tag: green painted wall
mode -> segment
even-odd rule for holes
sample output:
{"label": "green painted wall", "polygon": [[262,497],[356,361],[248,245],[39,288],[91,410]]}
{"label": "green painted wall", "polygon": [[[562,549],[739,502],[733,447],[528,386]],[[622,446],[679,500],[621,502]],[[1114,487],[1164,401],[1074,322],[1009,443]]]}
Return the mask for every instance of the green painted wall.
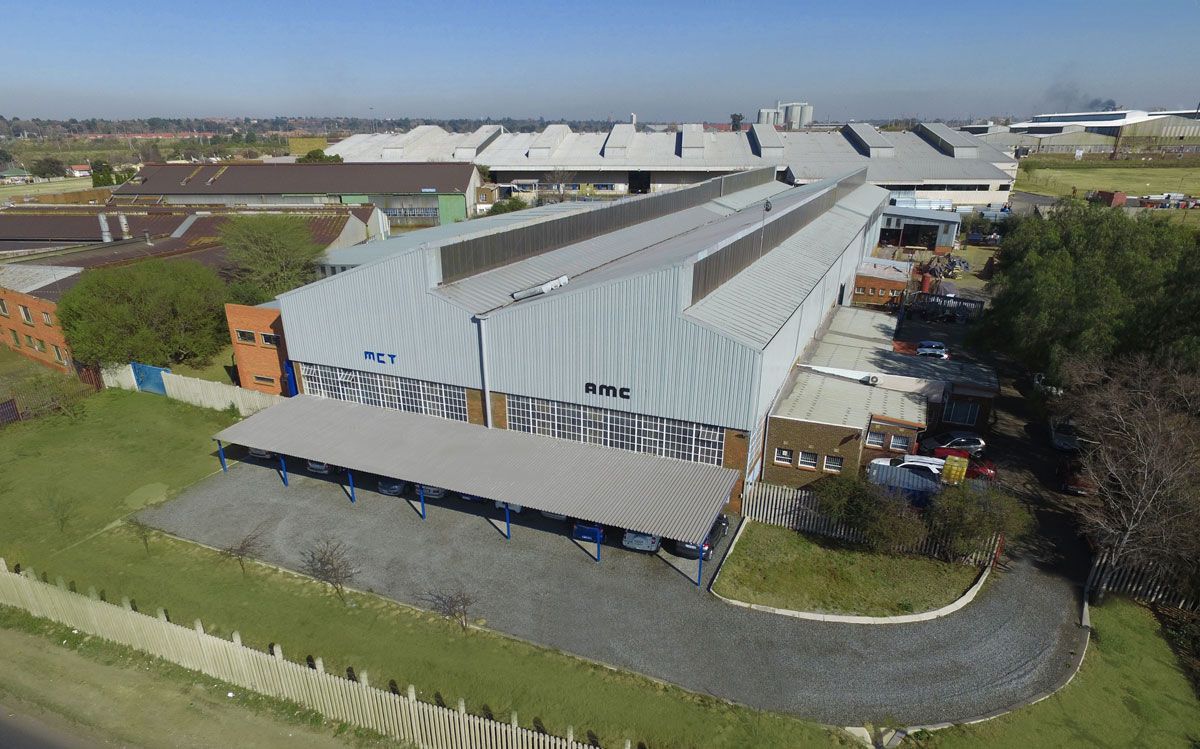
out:
{"label": "green painted wall", "polygon": [[439,224],[448,224],[467,219],[466,202],[465,195],[457,194],[438,194]]}

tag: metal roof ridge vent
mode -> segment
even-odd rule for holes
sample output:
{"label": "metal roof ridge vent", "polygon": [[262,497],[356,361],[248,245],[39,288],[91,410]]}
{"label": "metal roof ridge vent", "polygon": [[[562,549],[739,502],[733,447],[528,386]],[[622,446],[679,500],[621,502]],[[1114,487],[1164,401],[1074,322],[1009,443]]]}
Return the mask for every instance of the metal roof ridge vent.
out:
{"label": "metal roof ridge vent", "polygon": [[569,277],[564,275],[540,285],[524,289],[511,294],[512,298],[517,301],[546,294],[555,289],[565,286],[569,281]]}

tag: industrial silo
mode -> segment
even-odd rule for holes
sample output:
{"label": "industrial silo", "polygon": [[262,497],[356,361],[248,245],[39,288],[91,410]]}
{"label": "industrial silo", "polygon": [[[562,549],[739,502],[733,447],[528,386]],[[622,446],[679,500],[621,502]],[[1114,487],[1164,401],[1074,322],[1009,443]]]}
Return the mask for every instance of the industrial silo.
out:
{"label": "industrial silo", "polygon": [[794,130],[799,129],[802,125],[802,110],[805,105],[802,103],[790,103],[785,106],[784,115],[784,119],[788,130]]}
{"label": "industrial silo", "polygon": [[774,124],[777,111],[776,109],[768,108],[762,108],[759,110],[757,122],[759,124]]}
{"label": "industrial silo", "polygon": [[812,105],[807,103],[801,104],[800,121],[800,127],[808,127],[812,125],[814,118],[814,110]]}

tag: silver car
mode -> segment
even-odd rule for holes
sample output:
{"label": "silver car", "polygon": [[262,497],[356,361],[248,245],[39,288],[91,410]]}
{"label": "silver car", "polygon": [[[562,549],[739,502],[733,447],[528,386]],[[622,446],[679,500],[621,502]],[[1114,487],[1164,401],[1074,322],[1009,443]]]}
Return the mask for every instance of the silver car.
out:
{"label": "silver car", "polygon": [[652,553],[657,552],[661,547],[661,539],[659,536],[626,530],[622,539],[622,545],[626,548],[637,551]]}

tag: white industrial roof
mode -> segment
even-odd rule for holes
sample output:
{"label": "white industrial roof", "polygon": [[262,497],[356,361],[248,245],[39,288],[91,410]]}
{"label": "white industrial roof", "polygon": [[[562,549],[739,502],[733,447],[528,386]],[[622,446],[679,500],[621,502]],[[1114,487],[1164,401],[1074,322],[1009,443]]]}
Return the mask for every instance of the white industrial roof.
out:
{"label": "white industrial roof", "polygon": [[955,211],[927,209],[901,207],[897,206],[887,206],[884,211],[884,215],[946,223],[961,223],[961,215]]}
{"label": "white industrial roof", "polygon": [[999,390],[999,385],[995,372],[990,367],[954,359],[944,360],[897,352],[888,347],[871,348],[840,344],[822,340],[804,364],[813,367],[821,367],[856,372],[885,374],[929,381],[934,381],[972,386],[987,390]]}
{"label": "white industrial roof", "polygon": [[827,329],[821,339],[826,342],[866,348],[892,350],[897,327],[897,319],[892,314],[858,307],[848,307],[842,306],[837,308]]}
{"label": "white industrial roof", "polygon": [[722,467],[597,446],[343,401],[300,395],[278,403],[218,433],[214,438],[231,443],[433,486],[534,509],[693,543],[702,542],[728,498],[739,473]]}
{"label": "white industrial roof", "polygon": [[927,399],[919,393],[890,390],[843,378],[798,368],[787,392],[776,405],[772,415],[776,417],[865,429],[873,416],[897,420],[923,427],[926,423]]}
{"label": "white industrial roof", "polygon": [[81,268],[61,266],[48,266],[24,264],[0,264],[0,287],[21,293],[30,293],[55,282],[75,275],[81,272]]}

